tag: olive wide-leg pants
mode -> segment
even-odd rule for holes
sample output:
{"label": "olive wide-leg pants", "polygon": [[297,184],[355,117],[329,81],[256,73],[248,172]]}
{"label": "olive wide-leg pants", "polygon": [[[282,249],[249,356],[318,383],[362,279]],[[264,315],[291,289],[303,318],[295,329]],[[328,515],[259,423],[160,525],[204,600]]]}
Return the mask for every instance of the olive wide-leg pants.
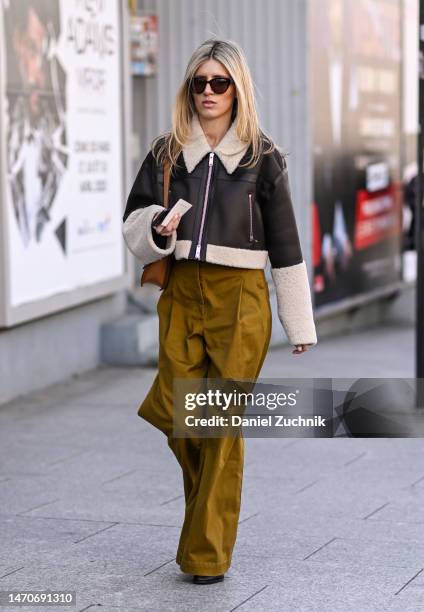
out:
{"label": "olive wide-leg pants", "polygon": [[217,575],[226,572],[229,567],[236,538],[240,510],[244,455],[244,440],[242,434],[215,438],[173,437],[173,378],[207,378],[258,379],[269,345],[272,323],[268,285],[264,270],[233,267],[192,260],[176,260],[173,265],[168,284],[158,300],[157,309],[159,317],[159,364],[158,372],[151,388],[138,410],[138,415],[163,432],[182,469],[186,509],[176,559],[183,572],[201,575]]}

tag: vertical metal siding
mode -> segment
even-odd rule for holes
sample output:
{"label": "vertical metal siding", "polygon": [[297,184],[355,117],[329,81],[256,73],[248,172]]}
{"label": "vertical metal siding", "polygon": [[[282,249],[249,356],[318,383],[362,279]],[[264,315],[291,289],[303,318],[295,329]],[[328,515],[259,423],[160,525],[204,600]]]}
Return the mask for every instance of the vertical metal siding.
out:
{"label": "vertical metal siding", "polygon": [[[246,54],[254,82],[259,116],[262,128],[285,150],[290,152],[288,159],[290,180],[305,260],[310,261],[310,224],[311,176],[308,103],[307,47],[308,35],[307,8],[308,0],[268,0],[264,2],[257,0],[138,0],[139,11],[156,13],[159,18],[159,44],[158,73],[155,77],[134,78],[134,107],[133,111],[134,129],[140,138],[142,159],[146,155],[152,139],[161,132],[170,128],[172,107],[188,61],[193,50],[208,37],[217,36],[234,40],[242,46]],[[141,163],[141,159],[134,161],[133,173]]]}

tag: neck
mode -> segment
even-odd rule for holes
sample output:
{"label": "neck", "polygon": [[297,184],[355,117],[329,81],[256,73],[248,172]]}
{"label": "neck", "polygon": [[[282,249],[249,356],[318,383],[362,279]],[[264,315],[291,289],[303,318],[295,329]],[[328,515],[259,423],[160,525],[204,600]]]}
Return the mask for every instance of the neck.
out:
{"label": "neck", "polygon": [[199,122],[202,128],[206,138],[212,149],[216,147],[222,139],[230,127],[231,125],[231,113],[228,113],[220,117],[214,118],[203,118],[199,115]]}

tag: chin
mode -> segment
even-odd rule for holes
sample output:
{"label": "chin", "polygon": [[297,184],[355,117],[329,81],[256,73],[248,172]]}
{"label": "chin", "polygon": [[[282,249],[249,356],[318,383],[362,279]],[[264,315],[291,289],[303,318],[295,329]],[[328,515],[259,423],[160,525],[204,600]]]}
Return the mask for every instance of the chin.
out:
{"label": "chin", "polygon": [[208,108],[201,106],[198,110],[199,113],[202,114],[208,115],[213,114],[220,114],[220,111],[216,107]]}
{"label": "chin", "polygon": [[203,107],[199,110],[198,108],[198,114],[203,117],[206,118],[216,118],[220,117],[225,114],[226,114],[227,111],[222,111],[221,109],[215,108],[205,108]]}

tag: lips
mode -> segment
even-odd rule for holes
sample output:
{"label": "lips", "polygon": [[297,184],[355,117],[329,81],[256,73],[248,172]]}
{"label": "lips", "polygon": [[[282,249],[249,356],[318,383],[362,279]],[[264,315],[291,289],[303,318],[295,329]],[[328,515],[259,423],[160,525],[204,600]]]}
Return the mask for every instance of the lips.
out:
{"label": "lips", "polygon": [[211,106],[215,104],[215,102],[209,101],[204,101],[201,103],[205,106]]}

